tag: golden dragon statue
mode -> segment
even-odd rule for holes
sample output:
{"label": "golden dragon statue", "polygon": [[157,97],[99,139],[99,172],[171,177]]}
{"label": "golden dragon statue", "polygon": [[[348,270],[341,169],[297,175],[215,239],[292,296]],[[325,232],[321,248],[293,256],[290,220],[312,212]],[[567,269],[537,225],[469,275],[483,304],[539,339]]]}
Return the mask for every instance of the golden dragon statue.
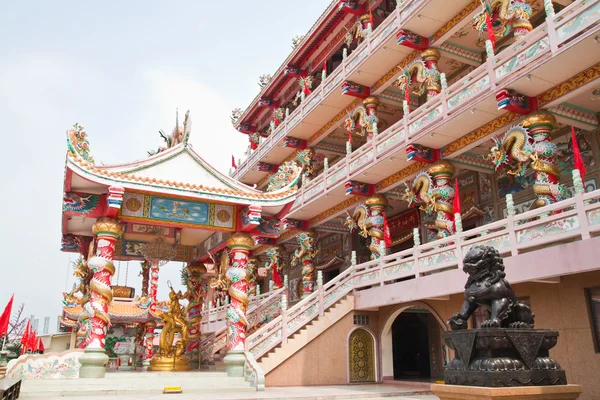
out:
{"label": "golden dragon statue", "polygon": [[371,238],[370,243],[368,248],[371,252],[371,259],[377,259],[387,254],[387,245],[385,239],[386,226],[385,209],[388,205],[388,200],[384,195],[376,194],[367,199],[364,204],[357,206],[352,215],[348,214],[346,220],[346,224],[351,231],[359,229],[359,235],[365,238]]}
{"label": "golden dragon statue", "polygon": [[300,246],[300,249],[296,249],[291,261],[291,265],[295,267],[301,264],[303,265],[302,273],[303,293],[303,297],[311,294],[314,290],[314,284],[316,280],[314,261],[320,251],[314,249],[317,241],[317,233],[313,230],[302,232],[296,237]]}
{"label": "golden dragon statue", "polygon": [[490,2],[486,2],[483,10],[474,17],[473,27],[481,33],[487,31],[487,19],[486,14],[489,14],[494,35],[499,38],[506,37],[513,29],[515,41],[521,38],[533,29],[532,25],[529,20],[532,14],[532,8],[526,1],[510,0],[493,0]]}
{"label": "golden dragon statue", "polygon": [[421,58],[416,60],[411,63],[393,84],[400,89],[403,93],[411,87],[416,79],[417,87],[412,93],[420,96],[427,92],[427,99],[437,96],[441,91],[441,79],[438,67],[438,62],[441,56],[440,52],[437,49],[431,48],[421,52]]}

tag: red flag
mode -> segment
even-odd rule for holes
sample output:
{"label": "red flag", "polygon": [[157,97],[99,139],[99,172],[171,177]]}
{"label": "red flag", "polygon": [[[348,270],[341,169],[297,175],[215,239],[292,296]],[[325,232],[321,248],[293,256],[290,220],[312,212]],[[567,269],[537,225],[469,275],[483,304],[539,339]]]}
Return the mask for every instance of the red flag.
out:
{"label": "red flag", "polygon": [[582,181],[586,173],[586,168],[583,161],[581,153],[579,147],[574,127],[572,125],[572,144],[574,159],[574,165],[575,169],[579,170]]}
{"label": "red flag", "polygon": [[325,59],[323,63],[323,71],[326,72],[327,72],[327,59]]}
{"label": "red flag", "polygon": [[492,23],[490,15],[490,14],[486,9],[486,26],[487,30],[488,38],[491,41],[493,49],[496,50],[495,37],[493,30]]}
{"label": "red flag", "polygon": [[278,287],[282,287],[283,285],[282,283],[280,274],[276,267],[272,269],[273,280],[277,288]]}
{"label": "red flag", "polygon": [[458,179],[456,177],[455,182],[455,192],[453,202],[453,210],[454,214],[461,213],[460,200],[459,187],[458,183]]}
{"label": "red flag", "polygon": [[25,330],[21,339],[21,355],[25,353],[27,350],[27,345],[29,340],[30,332],[30,320],[28,320],[27,323]]}
{"label": "red flag", "polygon": [[0,316],[0,337],[4,336],[8,331],[9,322],[14,298],[14,294],[13,294],[10,299],[3,312]]}
{"label": "red flag", "polygon": [[232,167],[236,169],[238,168],[236,164],[234,156],[232,154],[231,159],[232,163]]}
{"label": "red flag", "polygon": [[45,350],[41,336],[38,340],[35,351],[43,353]]}
{"label": "red flag", "polygon": [[405,99],[408,105],[410,106],[410,78],[407,74],[407,77],[405,89]]}
{"label": "red flag", "polygon": [[387,213],[383,212],[384,228],[384,241],[387,249],[392,247],[392,239],[391,234],[388,223],[386,214]]}
{"label": "red flag", "polygon": [[310,90],[306,81],[305,79],[304,84],[304,88],[303,90],[305,95],[307,95],[311,94],[311,90]]}
{"label": "red flag", "polygon": [[30,336],[29,338],[28,344],[27,346],[30,351],[34,352],[37,346],[37,340],[38,340],[36,331],[32,331]]}
{"label": "red flag", "polygon": [[371,28],[374,29],[375,27],[374,28],[373,15],[371,10],[370,12],[370,20]]}

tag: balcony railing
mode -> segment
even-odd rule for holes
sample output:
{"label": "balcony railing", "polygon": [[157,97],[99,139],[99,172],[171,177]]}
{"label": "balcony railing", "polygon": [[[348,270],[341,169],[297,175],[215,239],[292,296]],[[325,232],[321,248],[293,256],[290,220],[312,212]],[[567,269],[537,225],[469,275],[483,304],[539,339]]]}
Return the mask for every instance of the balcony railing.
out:
{"label": "balcony railing", "polygon": [[317,201],[328,192],[349,180],[356,179],[368,168],[408,145],[433,132],[456,115],[474,107],[491,94],[525,76],[540,65],[554,56],[567,50],[584,39],[594,35],[600,30],[600,25],[589,28],[600,20],[600,3],[581,0],[577,0],[531,32],[521,40],[477,68],[460,81],[453,84],[404,118],[389,127],[370,141],[329,168],[302,187],[292,208],[291,213],[313,202]]}
{"label": "balcony railing", "polygon": [[287,310],[283,309],[281,315],[248,337],[246,341],[246,348],[258,359],[281,343],[285,343],[288,337],[317,317],[343,297],[358,289],[395,283],[399,279],[415,278],[436,273],[443,274],[451,270],[462,267],[463,256],[473,245],[487,245],[496,247],[503,256],[516,256],[527,251],[560,244],[570,241],[585,240],[600,233],[600,189],[586,194],[575,194],[572,198],[544,207],[517,215],[510,215],[504,219],[439,240],[421,245],[368,262],[352,266],[324,285],[318,285],[316,291]]}
{"label": "balcony railing", "polygon": [[349,56],[345,58],[340,66],[313,92],[305,98],[301,105],[297,108],[261,143],[257,149],[242,162],[232,175],[234,179],[239,179],[259,162],[264,156],[268,152],[281,142],[296,126],[302,120],[319,104],[362,66],[363,62],[376,52],[402,28],[404,24],[417,15],[417,14],[427,2],[426,0],[419,0],[415,1],[406,1],[398,6],[395,11],[388,16]]}

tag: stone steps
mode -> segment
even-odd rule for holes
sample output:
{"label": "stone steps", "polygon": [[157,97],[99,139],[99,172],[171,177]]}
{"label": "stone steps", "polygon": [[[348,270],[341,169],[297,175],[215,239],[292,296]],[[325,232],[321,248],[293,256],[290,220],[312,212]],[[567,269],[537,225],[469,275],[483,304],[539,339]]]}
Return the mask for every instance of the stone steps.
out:
{"label": "stone steps", "polygon": [[180,386],[185,393],[214,393],[245,392],[252,393],[256,391],[242,378],[229,378],[225,372],[117,372],[113,373],[107,373],[104,379],[43,380],[27,380],[22,383],[21,398],[39,398],[75,396],[98,396],[111,395],[116,396],[162,394],[163,388],[167,386]]}

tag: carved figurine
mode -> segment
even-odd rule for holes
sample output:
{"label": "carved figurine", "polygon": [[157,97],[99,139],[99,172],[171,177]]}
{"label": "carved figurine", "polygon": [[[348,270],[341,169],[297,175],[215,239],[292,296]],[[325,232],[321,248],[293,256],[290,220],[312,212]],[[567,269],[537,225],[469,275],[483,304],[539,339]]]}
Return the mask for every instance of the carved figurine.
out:
{"label": "carved figurine", "polygon": [[346,224],[351,231],[359,229],[359,234],[365,238],[371,237],[371,242],[369,246],[371,253],[371,259],[377,259],[387,254],[386,253],[390,243],[386,243],[386,225],[385,209],[388,205],[388,200],[383,194],[375,194],[367,199],[364,205],[359,205],[355,210],[352,216],[348,215],[346,220]]}
{"label": "carved figurine", "polygon": [[248,259],[247,268],[247,274],[248,286],[247,292],[248,296],[256,295],[257,282],[258,278],[258,267],[259,261],[257,257],[252,257]]}
{"label": "carved figurine", "polygon": [[186,308],[190,340],[185,352],[192,353],[197,352],[201,335],[202,305],[204,301],[205,291],[201,276],[207,272],[206,267],[200,262],[194,262],[187,265],[181,272],[182,284],[186,286],[186,292],[181,297],[189,301]]}
{"label": "carved figurine", "polygon": [[350,136],[354,134],[364,137],[372,138],[372,136],[378,133],[378,125],[379,120],[377,116],[377,106],[379,105],[379,101],[375,96],[370,96],[363,100],[363,105],[358,107],[350,113],[348,113],[348,117],[346,120],[346,128]]}
{"label": "carved figurine", "polygon": [[275,289],[279,289],[283,287],[283,281],[282,277],[283,273],[283,266],[284,268],[282,257],[283,251],[283,247],[279,245],[271,247],[266,254],[268,258],[266,263],[265,268],[272,271],[273,280]]}
{"label": "carved figurine", "polygon": [[529,20],[532,14],[532,8],[526,1],[510,0],[492,0],[490,4],[486,4],[485,8],[474,17],[473,27],[481,33],[487,31],[486,13],[490,15],[493,32],[496,38],[501,38],[506,36],[512,31],[514,31],[514,39],[518,40],[532,30],[533,28]]}
{"label": "carved figurine", "polygon": [[425,212],[436,215],[435,226],[438,231],[437,236],[438,239],[450,236],[454,233],[454,214],[453,209],[454,189],[451,184],[451,179],[455,172],[455,167],[449,160],[441,160],[436,162],[425,172],[418,174],[413,183],[410,189],[407,184],[403,199],[409,202],[409,206],[415,204],[422,204],[420,208]]}
{"label": "carved figurine", "polygon": [[466,329],[467,321],[477,308],[481,306],[489,310],[491,314],[490,319],[482,322],[481,328],[534,328],[534,315],[528,306],[518,302],[516,295],[505,277],[503,261],[497,250],[492,247],[475,245],[469,250],[464,259],[463,266],[463,271],[467,273],[469,277],[465,286],[465,300],[459,312],[454,314],[448,322],[453,330]]}

